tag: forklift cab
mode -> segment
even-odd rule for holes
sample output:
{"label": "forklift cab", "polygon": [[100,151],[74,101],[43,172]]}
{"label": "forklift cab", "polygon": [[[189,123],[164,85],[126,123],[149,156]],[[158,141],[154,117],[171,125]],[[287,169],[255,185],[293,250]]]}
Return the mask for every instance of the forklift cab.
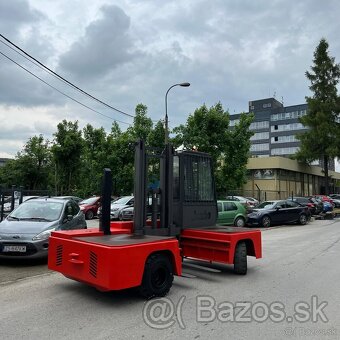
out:
{"label": "forklift cab", "polygon": [[[175,152],[171,145],[166,145],[165,149],[156,154],[154,148],[150,154],[145,146],[144,142],[141,140],[136,144],[135,153],[135,183],[134,234],[141,235],[178,236],[184,228],[200,228],[212,226],[216,225],[217,215],[217,207],[211,157],[205,153],[193,151],[189,151]],[[146,223],[146,207],[149,202],[147,184],[149,159],[157,157],[160,161],[160,176],[159,187],[151,193],[155,208],[161,202],[159,212],[152,214],[151,226]],[[157,221],[157,216],[160,216],[160,221]]]}

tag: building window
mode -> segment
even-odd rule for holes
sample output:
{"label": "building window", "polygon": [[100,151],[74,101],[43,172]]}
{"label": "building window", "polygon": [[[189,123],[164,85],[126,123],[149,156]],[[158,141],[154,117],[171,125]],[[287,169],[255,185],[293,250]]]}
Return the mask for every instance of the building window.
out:
{"label": "building window", "polygon": [[259,122],[254,122],[250,124],[250,130],[254,130],[267,129],[269,128],[269,122],[267,121],[257,121]]}
{"label": "building window", "polygon": [[273,148],[271,151],[271,155],[286,155],[295,154],[299,149],[299,147],[288,147],[284,148]]}
{"label": "building window", "polygon": [[275,174],[275,170],[273,169],[264,169],[260,170],[254,170],[254,178],[257,179],[273,179]]}
{"label": "building window", "polygon": [[269,132],[261,132],[259,133],[255,133],[250,139],[251,141],[258,140],[262,140],[269,139]]}
{"label": "building window", "polygon": [[271,107],[271,103],[265,103],[264,105],[263,103],[263,108],[270,108]]}
{"label": "building window", "polygon": [[271,115],[271,121],[285,120],[288,119],[296,119],[305,115],[306,115],[306,110],[297,110],[295,111],[285,112]]}
{"label": "building window", "polygon": [[261,144],[252,144],[250,147],[250,151],[255,152],[264,151],[268,151],[269,149],[269,145],[268,143],[265,143]]}
{"label": "building window", "polygon": [[276,136],[271,138],[271,143],[285,143],[294,142],[298,142],[298,141],[295,135],[286,135],[284,136]]}
{"label": "building window", "polygon": [[271,126],[271,130],[272,132],[277,131],[283,131],[298,130],[302,130],[307,129],[302,125],[304,124],[298,123],[294,123],[290,124],[283,124],[279,125]]}

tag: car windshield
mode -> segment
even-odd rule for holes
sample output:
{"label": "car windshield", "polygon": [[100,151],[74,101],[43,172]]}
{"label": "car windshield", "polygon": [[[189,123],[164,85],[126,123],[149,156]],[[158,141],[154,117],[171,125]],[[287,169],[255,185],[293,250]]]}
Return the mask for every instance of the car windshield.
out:
{"label": "car windshield", "polygon": [[125,196],[127,197],[122,197],[112,202],[112,204],[123,204],[123,205],[127,204],[128,200],[129,202],[131,198],[130,196]]}
{"label": "car windshield", "polygon": [[84,200],[79,203],[82,204],[86,204],[91,205],[95,203],[97,203],[95,202],[99,199],[96,197],[91,197],[93,198],[89,198]]}
{"label": "car windshield", "polygon": [[63,203],[56,202],[38,201],[27,201],[21,205],[8,216],[9,219],[24,219],[53,221],[58,220],[60,216],[63,208]]}
{"label": "car windshield", "polygon": [[262,209],[272,209],[274,206],[276,202],[270,201],[266,201],[256,206],[258,207],[255,208]]}

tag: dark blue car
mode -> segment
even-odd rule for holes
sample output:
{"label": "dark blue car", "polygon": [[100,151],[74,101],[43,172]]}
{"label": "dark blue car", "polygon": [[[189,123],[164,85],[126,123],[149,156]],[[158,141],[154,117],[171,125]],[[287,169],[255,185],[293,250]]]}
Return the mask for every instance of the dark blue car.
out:
{"label": "dark blue car", "polygon": [[247,222],[249,226],[262,226],[267,228],[273,225],[292,223],[298,223],[302,225],[306,224],[309,220],[311,215],[308,207],[305,207],[296,202],[289,200],[275,200],[271,201],[266,201],[260,204],[248,214],[248,218]]}

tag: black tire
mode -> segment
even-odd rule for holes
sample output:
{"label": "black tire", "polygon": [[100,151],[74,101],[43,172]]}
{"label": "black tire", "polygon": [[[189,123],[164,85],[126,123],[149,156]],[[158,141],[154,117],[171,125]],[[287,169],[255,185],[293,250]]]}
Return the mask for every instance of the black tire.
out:
{"label": "black tire", "polygon": [[146,262],[141,286],[139,287],[139,291],[142,296],[148,299],[155,297],[162,297],[166,295],[169,291],[172,285],[173,279],[174,278],[172,264],[169,258],[163,254],[157,253],[149,256]]}
{"label": "black tire", "polygon": [[238,242],[235,249],[234,260],[234,273],[240,275],[246,275],[247,271],[247,250],[246,243],[243,241],[239,241],[241,242]]}
{"label": "black tire", "polygon": [[85,215],[85,217],[88,221],[89,220],[93,219],[94,215],[94,212],[92,210],[88,210]]}
{"label": "black tire", "polygon": [[270,217],[266,215],[266,216],[263,217],[261,223],[263,227],[267,228],[271,226],[271,221]]}
{"label": "black tire", "polygon": [[239,227],[244,227],[245,225],[245,219],[242,217],[238,217],[235,219],[234,226]]}
{"label": "black tire", "polygon": [[306,214],[301,214],[299,217],[299,224],[303,225],[307,224],[308,220],[308,218]]}

